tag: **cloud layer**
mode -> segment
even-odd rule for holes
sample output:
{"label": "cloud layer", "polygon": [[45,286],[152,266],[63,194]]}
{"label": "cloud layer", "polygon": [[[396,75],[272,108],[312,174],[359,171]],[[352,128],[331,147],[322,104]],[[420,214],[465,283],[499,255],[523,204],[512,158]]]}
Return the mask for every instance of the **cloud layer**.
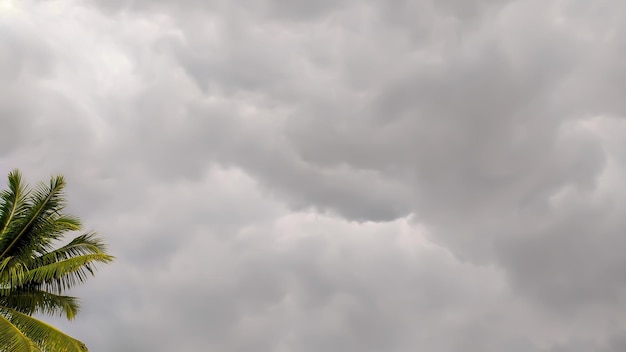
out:
{"label": "cloud layer", "polygon": [[77,292],[84,300],[84,310],[76,322],[54,321],[97,351],[415,351],[532,351],[543,352],[622,351],[626,346],[626,260],[620,251],[626,244],[624,214],[626,145],[625,54],[625,5],[616,0],[585,2],[572,0],[378,1],[130,1],[84,2],[64,0],[14,2],[0,1],[0,172],[19,167],[32,182],[58,172],[68,176],[70,209],[106,238],[118,260]]}

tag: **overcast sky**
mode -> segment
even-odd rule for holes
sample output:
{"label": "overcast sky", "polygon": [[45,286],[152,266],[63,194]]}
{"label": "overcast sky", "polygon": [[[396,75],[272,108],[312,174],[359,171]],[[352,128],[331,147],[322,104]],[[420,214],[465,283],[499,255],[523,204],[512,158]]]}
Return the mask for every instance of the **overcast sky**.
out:
{"label": "overcast sky", "polygon": [[67,176],[69,209],[105,238],[117,260],[73,293],[83,298],[83,309],[75,321],[50,320],[87,344],[91,351],[342,352],[590,352],[626,351],[626,3],[622,0],[113,0],[0,0],[0,177],[18,167],[32,184],[58,173]]}

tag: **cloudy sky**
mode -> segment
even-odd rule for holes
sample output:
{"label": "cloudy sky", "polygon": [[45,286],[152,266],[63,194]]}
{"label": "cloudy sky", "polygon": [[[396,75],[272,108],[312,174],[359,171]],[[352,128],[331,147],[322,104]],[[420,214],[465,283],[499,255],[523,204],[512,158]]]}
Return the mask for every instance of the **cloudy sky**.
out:
{"label": "cloudy sky", "polygon": [[502,352],[614,352],[626,350],[626,155],[626,3],[622,0],[169,0],[0,0],[0,176],[18,167],[32,184],[61,172],[68,178],[69,210],[104,237],[118,260],[73,293],[83,298],[83,309],[76,321],[51,320],[95,351],[346,352]]}

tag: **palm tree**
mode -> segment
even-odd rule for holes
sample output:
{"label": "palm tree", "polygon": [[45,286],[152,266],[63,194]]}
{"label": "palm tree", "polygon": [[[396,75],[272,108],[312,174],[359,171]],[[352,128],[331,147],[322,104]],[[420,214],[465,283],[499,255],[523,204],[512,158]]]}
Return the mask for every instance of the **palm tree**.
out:
{"label": "palm tree", "polygon": [[33,190],[23,184],[20,172],[16,170],[8,174],[8,189],[0,193],[0,352],[26,352],[87,351],[87,346],[50,325],[33,317],[34,313],[64,316],[71,321],[79,310],[78,298],[64,295],[65,291],[85,281],[89,275],[94,275],[95,263],[109,263],[115,258],[107,254],[105,244],[93,233],[83,233],[64,245],[58,244],[67,232],[78,231],[82,228],[79,219],[62,213],[65,205],[63,189],[66,184],[62,176],[52,177],[49,184],[41,183]]}

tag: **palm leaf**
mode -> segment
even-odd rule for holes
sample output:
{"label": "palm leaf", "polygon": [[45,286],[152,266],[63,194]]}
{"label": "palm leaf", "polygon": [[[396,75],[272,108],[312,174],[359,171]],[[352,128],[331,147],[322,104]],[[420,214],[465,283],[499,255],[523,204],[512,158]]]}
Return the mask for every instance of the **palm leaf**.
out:
{"label": "palm leaf", "polygon": [[60,293],[86,280],[90,274],[93,275],[95,268],[94,263],[110,263],[115,258],[105,253],[93,253],[65,259],[52,263],[33,268],[24,274],[24,279],[23,284],[45,289]]}
{"label": "palm leaf", "polygon": [[80,230],[81,226],[80,222],[76,217],[64,215],[53,214],[41,218],[36,225],[32,227],[29,234],[25,239],[22,245],[23,251],[24,254],[28,255],[33,252],[44,253],[54,249],[53,244],[62,237],[67,232]]}
{"label": "palm leaf", "polygon": [[13,231],[5,232],[0,240],[4,241],[3,251],[0,255],[0,258],[10,255],[17,254],[23,254],[23,247],[32,241],[41,239],[36,236],[29,236],[33,230],[43,226],[49,221],[48,217],[54,214],[58,214],[63,208],[63,195],[62,190],[65,185],[65,179],[61,176],[56,176],[51,179],[49,187],[42,183],[30,196],[27,202],[30,203],[27,210],[19,222],[19,226]]}
{"label": "palm leaf", "polygon": [[45,291],[34,289],[22,289],[11,293],[10,295],[0,296],[0,306],[8,307],[29,315],[37,313],[49,315],[64,315],[68,320],[72,320],[76,315],[80,308],[80,303],[77,297],[57,295]]}
{"label": "palm leaf", "polygon": [[0,295],[5,295],[5,292],[10,292],[24,283],[25,275],[28,271],[28,268],[24,262],[18,258],[12,257],[8,257],[0,260]]}
{"label": "palm leaf", "polygon": [[[7,307],[0,306],[0,315],[4,320],[9,322],[22,332],[22,336],[26,336],[29,339],[43,351],[86,352],[88,350],[84,343],[71,337],[52,326],[28,315]],[[37,349],[25,350],[14,350],[17,351],[38,351]],[[22,339],[22,348],[24,343]]]}
{"label": "palm leaf", "polygon": [[34,260],[34,266],[39,266],[53,263],[62,260],[82,255],[90,254],[105,253],[106,251],[106,246],[102,240],[97,237],[95,233],[87,233],[76,237],[71,242],[64,246],[44,254]]}
{"label": "palm leaf", "polygon": [[2,346],[1,352],[30,352],[41,351],[28,336],[27,336],[7,318],[0,313],[0,346]]}
{"label": "palm leaf", "polygon": [[[8,175],[8,181],[9,189],[2,192],[0,196],[0,243],[4,242],[5,235],[11,227],[12,221],[23,213],[27,204],[25,202],[28,192],[21,181],[21,173],[15,169]],[[0,245],[0,250],[4,251],[5,247]]]}

